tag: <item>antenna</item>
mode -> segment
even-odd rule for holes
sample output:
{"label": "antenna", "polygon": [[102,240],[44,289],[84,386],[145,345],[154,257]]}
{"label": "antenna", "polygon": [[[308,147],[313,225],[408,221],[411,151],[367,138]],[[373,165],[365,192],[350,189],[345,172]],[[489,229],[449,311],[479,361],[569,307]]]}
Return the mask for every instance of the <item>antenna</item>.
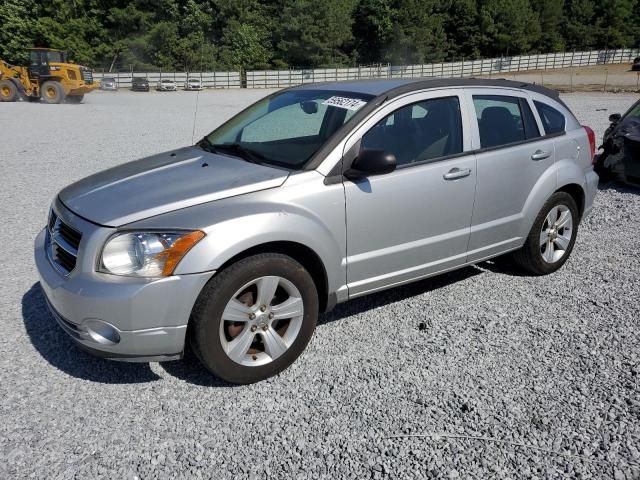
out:
{"label": "antenna", "polygon": [[[196,97],[196,102],[193,121],[193,127],[192,132],[191,145],[195,144],[194,143],[197,116],[199,101],[199,97],[200,91],[204,88],[202,82],[203,55],[203,48],[204,38],[200,50],[201,55],[200,70],[200,87],[197,92]],[[189,81],[189,76],[187,72],[187,85]]]}
{"label": "antenna", "polygon": [[194,143],[195,131],[196,127],[196,123],[198,107],[200,90],[199,88],[196,95],[196,102],[194,114],[193,123],[192,136],[191,141],[191,145],[195,144]]}

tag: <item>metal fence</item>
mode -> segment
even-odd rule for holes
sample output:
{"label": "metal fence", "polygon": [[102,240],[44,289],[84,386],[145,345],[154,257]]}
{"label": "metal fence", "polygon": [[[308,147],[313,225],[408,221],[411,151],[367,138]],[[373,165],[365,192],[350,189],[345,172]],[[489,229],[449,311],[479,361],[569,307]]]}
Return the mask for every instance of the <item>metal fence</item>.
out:
{"label": "metal fence", "polygon": [[137,77],[147,78],[152,89],[162,79],[169,79],[174,80],[180,89],[188,79],[200,79],[204,88],[241,88],[241,76],[240,72],[157,72],[150,73],[138,72],[129,72],[107,73],[94,72],[94,78],[100,80],[105,77],[114,78],[119,88],[131,88],[132,78]]}
{"label": "metal fence", "polygon": [[144,77],[148,79],[152,88],[163,78],[168,78],[177,82],[181,88],[188,78],[199,78],[205,88],[278,88],[317,82],[379,78],[450,77],[465,77],[484,76],[505,73],[540,71],[570,67],[576,67],[628,63],[640,56],[640,49],[619,49],[617,50],[601,50],[507,57],[428,64],[398,66],[389,64],[379,64],[347,68],[270,70],[247,71],[244,83],[242,74],[238,71],[216,72],[128,72],[107,73],[95,72],[94,77],[99,80],[105,77],[115,78],[119,88],[131,88],[132,77]]}
{"label": "metal fence", "polygon": [[640,55],[640,49],[620,49],[616,50],[604,50],[520,56],[429,64],[397,66],[388,64],[351,68],[271,70],[253,71],[246,71],[246,88],[276,88],[302,84],[341,80],[351,80],[371,78],[455,77],[469,77],[537,70],[544,70],[573,67],[629,63]]}

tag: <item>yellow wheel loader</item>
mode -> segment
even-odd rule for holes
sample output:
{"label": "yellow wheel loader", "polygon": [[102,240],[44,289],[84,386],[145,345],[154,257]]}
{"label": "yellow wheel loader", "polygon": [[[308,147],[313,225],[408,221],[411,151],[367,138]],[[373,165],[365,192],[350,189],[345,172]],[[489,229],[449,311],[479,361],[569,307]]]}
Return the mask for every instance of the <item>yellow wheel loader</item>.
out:
{"label": "yellow wheel loader", "polygon": [[66,52],[52,49],[37,48],[30,50],[30,63],[28,67],[11,65],[0,59],[0,101],[7,102],[18,101],[21,97],[30,100],[36,100],[40,99],[46,103],[55,104],[64,102],[71,103],[81,103],[85,94],[99,87],[98,83],[94,81],[91,69],[73,63],[69,63]]}

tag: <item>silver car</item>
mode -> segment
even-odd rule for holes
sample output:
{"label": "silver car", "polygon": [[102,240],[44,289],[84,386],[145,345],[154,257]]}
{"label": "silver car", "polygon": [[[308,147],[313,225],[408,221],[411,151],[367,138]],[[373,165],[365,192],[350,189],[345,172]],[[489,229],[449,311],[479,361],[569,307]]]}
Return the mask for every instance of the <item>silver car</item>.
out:
{"label": "silver car", "polygon": [[175,81],[174,80],[166,79],[162,79],[157,83],[156,90],[159,91],[177,91],[177,85]]}
{"label": "silver car", "polygon": [[592,165],[596,141],[590,128],[581,126],[556,93],[539,86],[499,80],[398,79],[305,85],[277,92],[255,103],[195,144],[106,170],[66,187],[54,200],[47,225],[35,240],[35,257],[44,292],[57,322],[81,347],[106,358],[130,361],[158,361],[179,359],[189,344],[209,371],[232,383],[251,383],[285,370],[302,352],[312,336],[319,313],[332,309],[337,303],[511,253],[522,268],[533,275],[551,274],[566,262],[574,246],[579,223],[591,210],[598,180]]}
{"label": "silver car", "polygon": [[100,84],[100,88],[101,90],[112,91],[117,91],[118,88],[117,81],[114,77],[105,77],[101,79]]}
{"label": "silver car", "polygon": [[203,88],[202,82],[198,79],[192,78],[187,79],[187,80],[184,85],[184,89],[187,90],[202,90]]}

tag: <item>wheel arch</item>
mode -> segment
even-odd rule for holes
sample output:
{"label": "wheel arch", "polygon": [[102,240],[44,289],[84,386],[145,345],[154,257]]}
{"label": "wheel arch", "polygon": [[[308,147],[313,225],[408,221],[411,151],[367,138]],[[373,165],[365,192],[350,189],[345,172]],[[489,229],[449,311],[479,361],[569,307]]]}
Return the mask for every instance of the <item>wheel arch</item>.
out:
{"label": "wheel arch", "polygon": [[328,275],[326,268],[319,255],[311,248],[306,245],[292,241],[271,241],[253,246],[235,255],[224,262],[217,271],[221,271],[233,264],[243,259],[257,254],[266,253],[278,253],[289,256],[301,264],[310,274],[316,286],[318,293],[320,312],[324,312],[332,309],[336,302],[334,294],[329,293]]}
{"label": "wheel arch", "polygon": [[574,183],[568,183],[557,189],[556,192],[564,192],[569,194],[573,198],[577,205],[579,214],[581,219],[584,212],[586,195],[584,189],[581,185]]}
{"label": "wheel arch", "polygon": [[5,80],[7,80],[11,82],[15,85],[19,92],[24,92],[24,88],[23,84],[18,80],[20,79],[9,77],[2,77],[4,78],[0,78],[0,81]]}

